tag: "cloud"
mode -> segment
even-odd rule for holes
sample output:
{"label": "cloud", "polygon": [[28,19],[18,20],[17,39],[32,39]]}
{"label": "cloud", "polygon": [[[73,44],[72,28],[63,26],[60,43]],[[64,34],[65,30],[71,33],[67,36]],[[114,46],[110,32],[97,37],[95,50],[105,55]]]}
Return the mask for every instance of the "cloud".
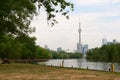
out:
{"label": "cloud", "polygon": [[112,0],[112,3],[114,4],[118,3],[116,4],[120,3],[120,0]]}
{"label": "cloud", "polygon": [[74,1],[75,5],[86,6],[97,6],[106,5],[115,4],[119,4],[120,2],[120,0],[76,0]]}
{"label": "cloud", "polygon": [[109,0],[75,0],[75,4],[77,5],[84,6],[96,6],[100,5],[107,4],[111,1]]}

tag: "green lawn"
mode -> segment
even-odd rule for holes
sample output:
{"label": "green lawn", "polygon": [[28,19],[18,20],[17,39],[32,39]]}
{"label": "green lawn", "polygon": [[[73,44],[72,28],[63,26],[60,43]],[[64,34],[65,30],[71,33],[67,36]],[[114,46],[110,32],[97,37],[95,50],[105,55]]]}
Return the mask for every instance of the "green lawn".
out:
{"label": "green lawn", "polygon": [[0,64],[0,80],[120,80],[120,73],[112,72],[96,71],[87,70],[77,69],[62,68],[54,67],[49,67],[40,65],[32,64]]}

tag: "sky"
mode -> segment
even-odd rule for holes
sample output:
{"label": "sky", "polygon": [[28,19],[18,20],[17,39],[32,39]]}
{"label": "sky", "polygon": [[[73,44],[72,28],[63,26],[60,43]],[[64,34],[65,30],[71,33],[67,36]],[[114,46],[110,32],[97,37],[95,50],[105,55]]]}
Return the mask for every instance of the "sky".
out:
{"label": "sky", "polygon": [[58,15],[57,14],[56,18],[59,23],[54,25],[53,27],[47,24],[46,15],[46,14],[42,8],[39,12],[39,15],[35,17],[34,18],[31,24],[32,27],[33,25],[36,29],[36,32],[31,35],[35,36],[37,38],[36,43],[36,44],[42,46],[40,47],[44,47],[44,45],[47,45],[50,49],[55,50],[57,50],[58,47],[62,47],[62,49],[66,51],[67,50],[73,51],[76,50],[76,45],[78,41],[79,37],[78,39],[79,33],[78,35],[79,22],[80,20],[82,32],[81,35],[81,41],[83,45],[88,43],[89,49],[97,47],[100,47],[102,44],[102,39],[105,38],[109,41],[112,41],[113,39],[117,39],[115,40],[120,41],[120,0],[67,0],[68,2],[72,2],[74,5],[74,11],[71,11],[69,14],[70,18],[68,21],[64,16]]}

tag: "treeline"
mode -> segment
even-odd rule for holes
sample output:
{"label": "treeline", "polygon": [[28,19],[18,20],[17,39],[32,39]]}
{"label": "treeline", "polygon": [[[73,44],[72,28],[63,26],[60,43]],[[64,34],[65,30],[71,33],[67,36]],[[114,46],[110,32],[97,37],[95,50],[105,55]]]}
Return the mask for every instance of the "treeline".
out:
{"label": "treeline", "polygon": [[87,53],[87,57],[86,57],[88,60],[97,61],[112,62],[120,62],[120,43],[115,44],[103,45],[103,46],[99,48],[95,48],[88,51],[90,52]]}
{"label": "treeline", "polygon": [[16,37],[11,35],[4,35],[0,37],[0,58],[3,59],[29,59],[42,58],[40,59],[47,58],[52,58],[52,55],[46,50],[41,47],[37,46],[35,43],[36,38],[34,37],[30,37],[27,35],[23,34],[21,35]]}
{"label": "treeline", "polygon": [[80,58],[83,56],[79,53],[67,53],[64,51],[59,52],[59,53],[55,51],[48,50],[39,46],[38,47],[35,43],[36,38],[34,37],[30,37],[24,34],[21,35],[16,37],[12,35],[4,35],[0,37],[0,58],[3,59],[61,59],[65,58],[63,59],[74,58]]}
{"label": "treeline", "polygon": [[62,51],[58,52],[54,51],[52,52],[53,58],[54,59],[77,59],[82,58],[82,54],[80,53],[75,53]]}

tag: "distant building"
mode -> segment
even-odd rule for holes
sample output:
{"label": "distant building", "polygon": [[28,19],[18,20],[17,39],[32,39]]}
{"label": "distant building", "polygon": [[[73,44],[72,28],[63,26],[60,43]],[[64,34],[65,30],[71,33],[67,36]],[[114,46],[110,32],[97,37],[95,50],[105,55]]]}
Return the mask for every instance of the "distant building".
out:
{"label": "distant building", "polygon": [[108,42],[106,38],[105,38],[103,39],[102,40],[102,45],[107,45],[119,43],[116,39],[112,39],[114,40],[112,42]]}
{"label": "distant building", "polygon": [[49,50],[48,45],[44,45],[44,48]]}
{"label": "distant building", "polygon": [[59,47],[57,48],[57,52],[59,52],[63,50],[61,49],[63,48]]}
{"label": "distant building", "polygon": [[113,44],[113,42],[107,42],[107,45]]}
{"label": "distant building", "polygon": [[78,31],[79,35],[78,37],[79,39],[77,44],[77,48],[76,52],[78,53],[82,53],[83,55],[87,55],[86,54],[88,50],[88,44],[83,45],[81,41],[81,34],[82,30],[81,29],[81,25],[79,21],[79,27]]}
{"label": "distant building", "polygon": [[82,44],[78,43],[77,44],[77,51],[78,53],[82,53]]}
{"label": "distant building", "polygon": [[113,44],[114,44],[118,43],[116,39],[113,39]]}
{"label": "distant building", "polygon": [[107,45],[107,40],[108,39],[104,38],[102,40],[102,45]]}
{"label": "distant building", "polygon": [[83,55],[87,55],[86,54],[88,50],[88,44],[85,44],[83,47],[83,53],[82,51]]}

